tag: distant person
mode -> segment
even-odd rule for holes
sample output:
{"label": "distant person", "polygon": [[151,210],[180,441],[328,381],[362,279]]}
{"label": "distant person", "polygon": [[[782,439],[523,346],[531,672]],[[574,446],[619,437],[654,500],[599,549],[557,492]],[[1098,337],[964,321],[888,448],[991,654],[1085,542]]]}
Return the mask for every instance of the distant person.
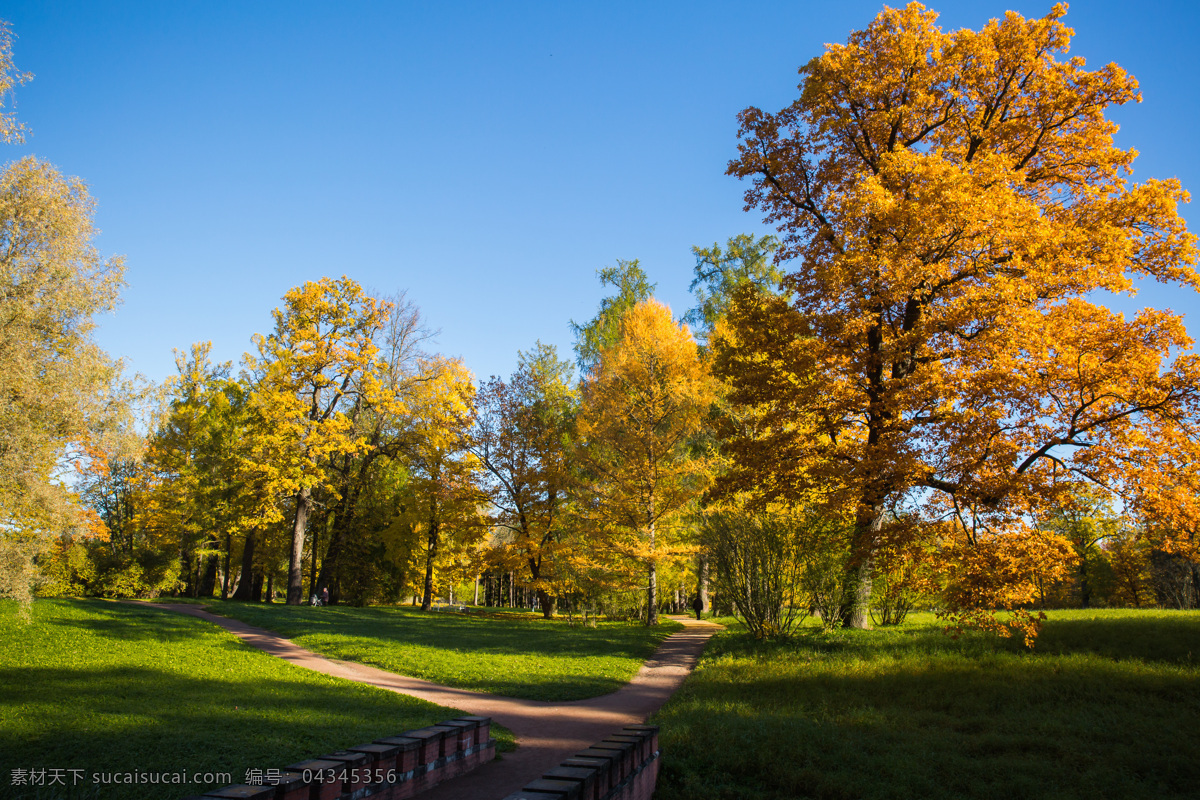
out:
{"label": "distant person", "polygon": [[696,615],[696,620],[701,620],[701,616],[704,609],[704,605],[701,598],[698,594],[692,603],[692,607]]}
{"label": "distant person", "polygon": [[322,605],[328,605],[329,601],[329,592],[328,587],[324,587],[321,593],[321,597]]}

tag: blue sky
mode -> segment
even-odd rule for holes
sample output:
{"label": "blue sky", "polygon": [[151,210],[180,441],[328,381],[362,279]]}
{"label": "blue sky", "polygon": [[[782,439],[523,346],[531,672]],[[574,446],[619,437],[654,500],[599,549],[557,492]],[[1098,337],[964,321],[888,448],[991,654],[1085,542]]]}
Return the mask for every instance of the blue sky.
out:
{"label": "blue sky", "polygon": [[[602,294],[594,272],[621,259],[639,259],[664,300],[680,315],[691,304],[692,248],[744,232],[767,233],[758,216],[743,211],[743,185],[723,173],[736,148],[736,112],[751,104],[775,111],[795,98],[798,66],[870,21],[883,5],[875,2],[583,3],[29,2],[6,0],[0,14],[14,25],[16,65],[36,76],[16,94],[15,111],[31,132],[23,146],[4,146],[3,161],[33,153],[86,180],[96,200],[101,251],[126,255],[128,287],[118,313],[101,319],[98,340],[132,369],[158,381],[173,372],[172,349],[211,339],[217,359],[238,361],[254,332],[267,332],[283,292],[310,279],[346,274],[381,294],[405,289],[440,335],[437,346],[482,376],[511,373],[518,353],[540,339],[570,354],[569,320],[590,319]],[[1200,191],[1199,3],[1080,1],[1066,17],[1077,34],[1072,51],[1094,67],[1113,60],[1140,79],[1145,102],[1111,112],[1122,127],[1118,143],[1141,151],[1134,179],[1177,177],[1193,192]],[[977,27],[1011,7],[1028,17],[1045,15],[1049,2],[941,2],[943,28]],[[1155,304],[1194,316],[1200,299],[1176,288],[1147,287],[1137,298],[1113,301],[1122,311]]]}

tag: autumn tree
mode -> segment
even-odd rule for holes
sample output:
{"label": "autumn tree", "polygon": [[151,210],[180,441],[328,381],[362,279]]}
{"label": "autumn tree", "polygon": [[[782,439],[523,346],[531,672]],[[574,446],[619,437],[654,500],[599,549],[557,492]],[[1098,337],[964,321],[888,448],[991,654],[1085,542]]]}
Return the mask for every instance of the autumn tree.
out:
{"label": "autumn tree", "polygon": [[46,581],[38,589],[45,596],[82,595],[117,596],[150,596],[175,588],[178,578],[178,559],[175,551],[146,536],[137,520],[146,492],[145,433],[148,408],[156,403],[156,390],[137,381],[117,378],[107,392],[120,400],[120,414],[91,434],[83,444],[84,457],[77,459],[71,484],[84,513],[84,523],[57,536],[51,552],[39,559],[39,568]]}
{"label": "autumn tree", "polygon": [[1101,545],[1117,536],[1121,526],[1121,520],[1113,514],[1106,498],[1091,485],[1083,485],[1064,495],[1049,515],[1045,525],[1070,543],[1075,555],[1075,569],[1079,590],[1079,601],[1082,608],[1091,608],[1094,592],[1094,579],[1092,572],[1095,566],[1104,556]]}
{"label": "autumn tree", "polygon": [[378,381],[391,402],[374,404],[360,395],[346,411],[354,436],[361,444],[355,451],[340,452],[330,458],[329,467],[336,498],[330,507],[331,521],[328,542],[321,565],[318,586],[329,588],[332,602],[341,599],[346,551],[358,547],[353,541],[360,497],[378,481],[388,482],[386,476],[394,467],[392,462],[419,444],[413,437],[421,435],[421,428],[412,425],[406,416],[414,397],[424,395],[425,384],[442,379],[446,361],[431,356],[423,349],[433,334],[424,324],[418,307],[401,293],[389,300],[386,322],[379,331]]}
{"label": "autumn tree", "polygon": [[775,114],[752,107],[740,112],[739,154],[727,171],[750,182],[745,201],[778,227],[792,304],[749,302],[730,316],[743,342],[757,340],[757,347],[723,350],[721,371],[739,397],[758,397],[796,422],[792,431],[775,430],[786,460],[762,448],[742,456],[762,465],[763,482],[779,495],[820,488],[831,505],[853,508],[854,626],[866,627],[874,554],[891,510],[903,505],[929,522],[947,519],[957,532],[943,538],[946,563],[955,565],[958,611],[1028,602],[1031,570],[1062,551],[1040,539],[1029,520],[1072,481],[1087,480],[1133,500],[1151,500],[1175,484],[1194,450],[1198,365],[1195,355],[1169,356],[1191,347],[1180,315],[1146,308],[1130,320],[1086,299],[1094,290],[1131,293],[1139,276],[1196,289],[1194,241],[1175,208],[1188,198],[1175,180],[1129,181],[1135,151],[1116,148],[1105,109],[1139,99],[1137,82],[1114,63],[1089,71],[1081,57],[1065,57],[1072,35],[1059,4],[1043,19],[1026,20],[1012,11],[977,30],[943,32],[933,12],[914,2],[903,9],[884,9],[871,24],[802,67],[799,99]]}
{"label": "autumn tree", "polygon": [[219,437],[224,445],[222,462],[234,491],[227,494],[229,504],[226,535],[226,582],[230,580],[229,558],[234,551],[228,539],[231,534],[240,534],[241,554],[239,576],[233,598],[240,600],[260,600],[272,549],[281,550],[273,540],[279,538],[278,530],[284,517],[281,498],[289,489],[286,472],[278,467],[289,462],[290,446],[275,434],[273,414],[258,401],[248,374],[242,373],[236,383],[225,386],[229,404],[222,411]]}
{"label": "autumn tree", "polygon": [[328,460],[336,456],[359,451],[364,445],[362,434],[355,431],[349,410],[362,405],[386,409],[399,401],[378,378],[382,370],[376,338],[387,319],[388,304],[368,296],[356,282],[344,276],[338,279],[323,278],[294,289],[284,296],[284,308],[274,310],[275,330],[269,336],[255,335],[258,356],[248,360],[249,371],[255,376],[254,401],[261,416],[270,421],[270,435],[261,442],[265,456],[277,466],[281,483],[288,486],[294,505],[287,596],[287,604],[302,603],[302,562],[306,530],[315,487],[329,485]]}
{"label": "autumn tree", "polygon": [[522,560],[534,584],[544,616],[549,619],[556,611],[550,582],[558,575],[557,565],[569,477],[567,453],[569,431],[577,395],[570,385],[571,364],[558,358],[555,347],[538,343],[532,351],[519,354],[518,368],[508,382],[494,377],[480,387],[475,400],[476,413],[471,446],[484,470],[484,487],[495,510],[495,523],[513,533],[509,548]]}
{"label": "autumn tree", "polygon": [[[689,288],[696,299],[696,305],[684,315],[684,321],[689,324],[705,352],[713,332],[725,319],[735,296],[741,292],[754,292],[773,296],[780,294],[783,273],[770,257],[778,247],[777,237],[740,234],[729,239],[723,248],[718,242],[709,247],[693,246],[692,251],[695,258],[694,277]],[[699,434],[697,446],[712,446],[714,438],[732,439],[737,436],[753,435],[754,409],[732,404],[722,394],[713,410],[711,423]],[[697,556],[697,593],[704,609],[708,609],[709,557],[711,553],[707,547],[702,547]],[[745,531],[758,529],[750,522],[745,525],[729,526],[728,531]],[[715,498],[709,498],[709,507]]]}
{"label": "autumn tree", "polygon": [[582,405],[578,417],[576,454],[583,478],[578,488],[582,510],[597,524],[614,553],[643,565],[647,579],[647,624],[656,624],[658,599],[656,580],[658,562],[668,550],[664,545],[674,517],[705,490],[711,477],[708,459],[688,448],[691,437],[698,431],[715,396],[715,383],[698,357],[697,347],[687,327],[675,324],[667,307],[652,299],[637,303],[623,315],[618,341],[601,352],[599,363],[583,384]]}
{"label": "autumn tree", "polygon": [[483,506],[487,499],[478,488],[479,468],[477,459],[468,447],[468,433],[474,389],[469,371],[459,360],[434,357],[425,367],[430,379],[414,385],[407,412],[403,461],[407,474],[405,498],[401,512],[412,531],[422,539],[422,610],[430,610],[435,594],[435,571],[484,534]]}
{"label": "autumn tree", "polygon": [[9,101],[10,96],[16,87],[24,84],[33,77],[31,73],[18,72],[13,61],[11,24],[0,19],[0,142],[17,143],[23,141],[24,125],[17,120],[14,112],[2,110]]}
{"label": "autumn tree", "polygon": [[[64,484],[62,468],[87,453],[83,446],[106,421],[115,399],[108,390],[120,368],[94,343],[94,316],[115,308],[122,285],[123,261],[101,257],[94,244],[93,203],[82,180],[63,176],[51,165],[29,156],[8,166],[0,175],[0,392],[0,594],[27,598],[34,573],[32,560],[53,535],[80,524],[80,508]],[[11,66],[7,61],[7,36],[0,36],[0,89],[11,85]],[[0,118],[0,135],[12,136],[14,123],[7,117]]]}
{"label": "autumn tree", "polygon": [[1109,537],[1103,544],[1115,585],[1115,594],[1124,604],[1135,608],[1141,606],[1150,590],[1151,578],[1148,555],[1149,547],[1134,526],[1127,524],[1120,524],[1113,536]]}

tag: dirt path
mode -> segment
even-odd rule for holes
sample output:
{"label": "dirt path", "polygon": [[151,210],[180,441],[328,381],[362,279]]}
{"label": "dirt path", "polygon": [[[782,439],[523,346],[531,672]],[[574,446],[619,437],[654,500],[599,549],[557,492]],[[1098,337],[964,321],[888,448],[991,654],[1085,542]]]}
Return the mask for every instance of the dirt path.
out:
{"label": "dirt path", "polygon": [[685,625],[685,630],[667,637],[628,685],[611,694],[579,701],[551,702],[512,698],[447,687],[356,663],[334,660],[315,654],[270,631],[210,613],[205,608],[188,604],[144,604],[191,615],[217,624],[262,651],[308,669],[394,691],[473,714],[488,716],[515,733],[518,750],[419,796],[423,800],[481,800],[505,797],[578,751],[628,725],[643,722],[676,691],[693,668],[708,639],[720,626],[683,617],[671,617]]}

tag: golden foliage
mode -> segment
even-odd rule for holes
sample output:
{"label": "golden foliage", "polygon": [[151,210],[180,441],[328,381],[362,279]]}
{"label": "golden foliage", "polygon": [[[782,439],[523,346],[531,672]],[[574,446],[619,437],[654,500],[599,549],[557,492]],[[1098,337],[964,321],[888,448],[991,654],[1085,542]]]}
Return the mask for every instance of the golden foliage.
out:
{"label": "golden foliage", "polygon": [[262,446],[271,453],[284,482],[295,490],[321,485],[327,476],[317,467],[325,457],[358,451],[363,445],[362,436],[354,434],[349,410],[357,404],[391,408],[401,402],[379,378],[386,372],[379,360],[379,350],[375,338],[386,322],[389,305],[368,296],[356,282],[344,276],[339,279],[324,278],[293,289],[284,296],[284,308],[274,310],[275,333],[253,337],[260,356],[248,360],[249,369],[258,374],[253,403],[268,422],[269,437]]}
{"label": "golden foliage", "polygon": [[1192,345],[1178,314],[1148,309],[1128,320],[1085,299],[1093,291],[1132,292],[1138,276],[1198,288],[1195,245],[1175,207],[1189,198],[1174,179],[1133,184],[1128,178],[1135,151],[1116,148],[1105,108],[1139,99],[1136,81],[1114,64],[1088,71],[1082,58],[1064,58],[1073,32],[1062,23],[1065,5],[1036,21],[1011,12],[976,31],[942,32],[933,12],[915,2],[902,9],[885,9],[869,26],[805,65],[800,99],[774,115],[751,107],[741,113],[740,154],[728,171],[753,183],[745,198],[782,231],[780,257],[797,263],[784,281],[795,297],[791,307],[748,298],[733,312],[718,370],[732,385],[735,399],[760,404],[772,445],[741,453],[743,475],[764,466],[778,495],[824,486],[859,509],[855,548],[860,565],[868,565],[887,509],[912,504],[929,520],[948,519],[960,528],[960,550],[945,556],[958,567],[960,592],[953,597],[964,612],[1023,603],[1022,572],[994,565],[1010,588],[991,587],[980,558],[1053,559],[1061,551],[1022,523],[1060,495],[1064,479],[1088,479],[1158,513],[1192,514],[1192,502],[1177,503],[1178,488],[1193,481],[1198,365],[1195,356],[1170,357]]}
{"label": "golden foliage", "polygon": [[[31,73],[21,73],[16,70],[12,57],[12,36],[10,23],[0,20],[0,109],[2,109],[8,97],[16,87],[25,83],[33,77]],[[16,120],[14,112],[0,112],[0,142],[15,143],[23,141],[24,126]]]}
{"label": "golden foliage", "polygon": [[711,480],[711,459],[688,450],[689,439],[699,431],[716,393],[716,383],[698,358],[697,347],[686,326],[675,325],[668,308],[652,299],[635,304],[623,317],[619,341],[601,354],[599,365],[586,381],[577,426],[579,441],[576,451],[585,478],[580,491],[586,514],[600,527],[610,548],[621,556],[645,564],[650,578],[648,604],[653,621],[655,604],[654,582],[656,561],[664,554],[664,534],[669,534],[672,518],[706,489]]}
{"label": "golden foliage", "polygon": [[93,316],[112,309],[117,303],[123,268],[121,259],[103,259],[94,247],[93,204],[82,181],[61,175],[54,167],[30,156],[8,166],[0,176],[0,295],[4,296],[0,319],[0,481],[0,525],[9,530],[43,531],[72,526],[78,513],[74,501],[55,478],[63,459],[87,442],[110,408],[109,388],[118,369],[92,340]]}

